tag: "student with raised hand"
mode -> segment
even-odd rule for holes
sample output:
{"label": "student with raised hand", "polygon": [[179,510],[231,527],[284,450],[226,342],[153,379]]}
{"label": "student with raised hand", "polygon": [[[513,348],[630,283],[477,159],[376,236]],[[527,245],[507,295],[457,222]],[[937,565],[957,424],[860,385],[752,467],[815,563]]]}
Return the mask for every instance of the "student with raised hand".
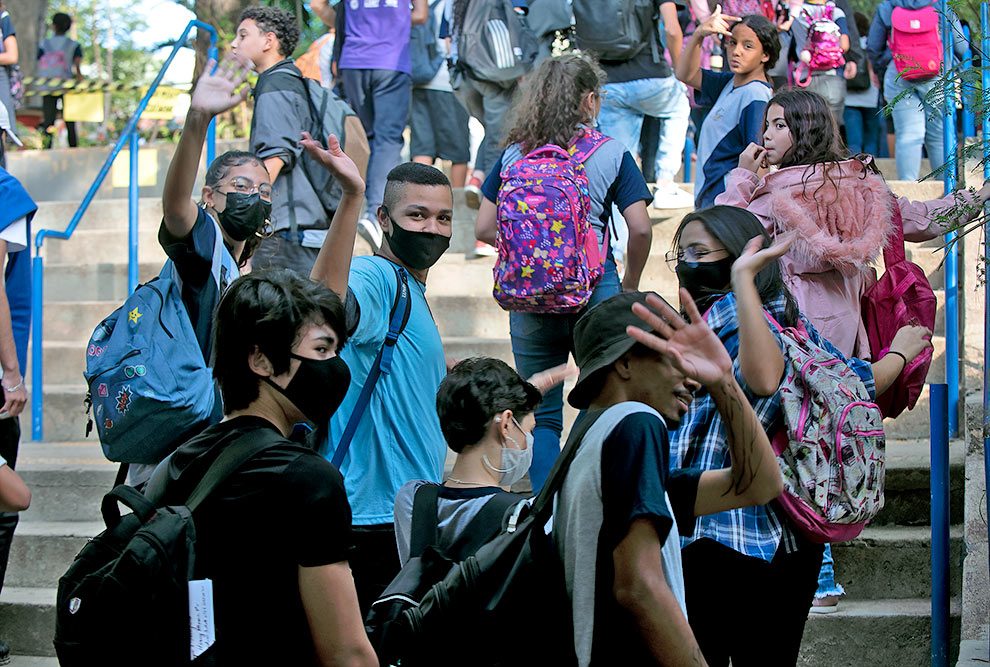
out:
{"label": "student with raised hand", "polygon": [[[759,137],[765,105],[772,95],[772,84],[768,73],[781,54],[777,26],[763,15],[751,15],[740,18],[721,14],[721,5],[693,32],[675,71],[680,80],[698,91],[695,100],[697,104],[712,107],[697,139],[697,175],[695,187],[695,204],[697,208],[708,207],[725,188],[725,180],[744,148]],[[729,70],[718,73],[702,69],[700,65],[702,42],[709,35],[726,37],[726,60]]]}
{"label": "student with raised hand", "polygon": [[[689,620],[709,664],[796,664],[804,626],[818,582],[824,545],[807,542],[790,524],[788,517],[767,503],[699,517],[684,547],[684,576]],[[813,342],[840,358],[845,358],[801,314],[783,283],[779,259],[788,249],[789,241],[784,239],[770,247],[770,239],[757,218],[743,208],[716,206],[686,215],[676,233],[668,262],[675,263],[679,284],[693,299],[733,361],[734,373],[766,433],[778,430],[782,413],[778,391],[785,365],[779,333],[765,320],[765,311],[784,327],[803,324]],[[700,389],[671,437],[670,453],[671,467],[698,470],[720,469],[735,459],[724,420],[708,390]],[[906,327],[899,332],[892,346],[895,352],[874,363],[847,357],[850,368],[860,376],[871,395],[889,388],[904,364],[929,346],[930,332],[922,327]],[[721,573],[732,571],[754,593],[745,598],[749,613],[741,617],[725,606],[725,580]],[[752,643],[752,634],[769,625],[775,628],[774,643]]]}
{"label": "student with raised hand", "polygon": [[782,277],[803,315],[846,357],[870,358],[870,348],[861,313],[861,295],[876,279],[871,263],[878,257],[894,223],[893,206],[897,203],[906,241],[921,242],[935,238],[944,231],[935,220],[939,212],[957,203],[967,203],[965,215],[976,215],[990,195],[990,185],[985,184],[974,198],[964,189],[943,198],[922,202],[894,196],[869,155],[849,156],[825,99],[814,92],[790,89],[777,94],[767,103],[761,142],[749,145],[728,177],[726,190],[715,203],[746,208],[760,220],[771,236],[793,231],[795,240],[781,260]]}

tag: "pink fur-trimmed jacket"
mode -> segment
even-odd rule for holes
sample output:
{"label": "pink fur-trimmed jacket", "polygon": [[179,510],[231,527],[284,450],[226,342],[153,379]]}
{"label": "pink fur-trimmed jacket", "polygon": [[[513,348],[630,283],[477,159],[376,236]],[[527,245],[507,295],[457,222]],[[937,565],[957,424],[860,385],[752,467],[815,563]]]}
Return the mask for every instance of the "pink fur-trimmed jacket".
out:
{"label": "pink fur-trimmed jacket", "polygon": [[[894,197],[881,176],[871,172],[857,159],[848,159],[830,168],[831,183],[823,177],[823,167],[819,164],[812,173],[805,165],[782,168],[761,178],[747,169],[735,168],[730,172],[725,191],[715,199],[715,203],[746,208],[760,219],[771,236],[788,232],[796,232],[795,241],[781,262],[784,279],[799,307],[823,336],[845,355],[870,359],[869,343],[861,319],[861,296],[876,280],[875,264],[891,231]],[[958,201],[951,196],[922,203],[902,197],[895,198],[901,213],[905,239],[914,243],[934,239],[941,232],[931,222],[933,213]],[[958,202],[972,203],[972,196],[968,192],[960,190]]]}

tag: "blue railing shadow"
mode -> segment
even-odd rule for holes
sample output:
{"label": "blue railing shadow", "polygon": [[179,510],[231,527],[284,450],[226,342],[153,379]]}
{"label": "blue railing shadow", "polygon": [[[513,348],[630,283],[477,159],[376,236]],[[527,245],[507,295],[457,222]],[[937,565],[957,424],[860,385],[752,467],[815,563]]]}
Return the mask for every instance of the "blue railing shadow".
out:
{"label": "blue railing shadow", "polygon": [[[187,42],[191,29],[204,29],[210,36],[209,57],[215,59],[217,55],[217,33],[213,26],[194,20],[189,22],[175,43],[168,57],[128,122],[65,230],[61,231],[42,229],[36,233],[34,241],[36,252],[33,262],[32,297],[32,353],[31,358],[32,374],[32,439],[38,441],[43,440],[43,295],[44,267],[41,252],[45,238],[66,240],[71,237],[109,172],[126,141],[129,145],[129,236],[128,279],[129,291],[133,291],[138,283],[138,141],[137,124],[177,53]],[[215,153],[215,121],[210,122],[207,138],[207,161],[212,163]]]}

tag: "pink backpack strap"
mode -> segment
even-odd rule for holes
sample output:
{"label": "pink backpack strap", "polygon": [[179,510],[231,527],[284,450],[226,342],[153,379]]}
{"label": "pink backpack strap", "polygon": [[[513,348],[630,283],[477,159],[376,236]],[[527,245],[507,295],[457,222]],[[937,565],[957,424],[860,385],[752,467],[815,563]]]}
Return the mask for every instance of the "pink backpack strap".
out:
{"label": "pink backpack strap", "polygon": [[885,269],[896,264],[904,262],[906,258],[904,246],[904,242],[903,221],[896,195],[891,192],[892,208],[892,232],[889,238],[889,242],[884,249],[884,257]]}
{"label": "pink backpack strap", "polygon": [[572,156],[578,163],[583,163],[603,145],[613,139],[596,130],[588,129],[584,129],[571,143],[573,151]]}

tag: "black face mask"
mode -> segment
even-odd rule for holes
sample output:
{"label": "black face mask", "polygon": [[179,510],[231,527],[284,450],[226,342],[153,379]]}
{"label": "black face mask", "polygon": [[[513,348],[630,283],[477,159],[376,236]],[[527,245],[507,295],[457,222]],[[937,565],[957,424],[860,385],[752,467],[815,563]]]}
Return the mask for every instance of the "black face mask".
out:
{"label": "black face mask", "polygon": [[217,213],[222,230],[235,242],[244,241],[259,230],[270,217],[272,204],[262,200],[257,192],[250,194],[231,192],[226,194],[226,205],[223,211]]}
{"label": "black face mask", "polygon": [[267,377],[263,379],[286,398],[316,427],[326,423],[340,405],[349,387],[350,379],[350,372],[345,362],[338,356],[323,361],[290,354],[292,358],[299,360],[300,364],[295,374],[284,389]]}
{"label": "black face mask", "polygon": [[675,270],[681,287],[687,290],[702,314],[712,297],[724,295],[731,280],[731,267],[735,259],[731,256],[712,262],[699,262],[691,263],[683,261],[677,262]]}
{"label": "black face mask", "polygon": [[409,268],[416,270],[424,270],[433,266],[450,245],[450,237],[428,232],[414,232],[405,229],[389,216],[392,223],[392,234],[386,237],[393,254],[404,264]]}

